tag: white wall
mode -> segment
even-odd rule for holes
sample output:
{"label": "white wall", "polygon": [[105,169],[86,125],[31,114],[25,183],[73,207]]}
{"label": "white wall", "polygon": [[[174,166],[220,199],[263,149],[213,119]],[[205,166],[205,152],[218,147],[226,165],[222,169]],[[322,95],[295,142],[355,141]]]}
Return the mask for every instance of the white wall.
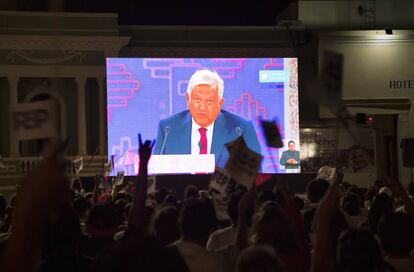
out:
{"label": "white wall", "polygon": [[[320,33],[319,56],[322,64],[321,56],[323,56],[323,51],[330,50],[343,54],[344,58],[342,95],[343,99],[383,99],[408,98],[413,105],[414,99],[414,88],[400,89],[390,89],[390,80],[414,80],[414,31],[394,31],[394,35],[386,35],[382,29],[381,31],[341,31]],[[372,108],[365,109],[365,112],[373,114],[399,114],[398,129],[397,135],[398,139],[398,144],[402,138],[409,137],[414,137],[414,108],[411,104],[410,110],[387,110]],[[409,179],[409,170],[403,167],[399,161],[399,175],[406,183]],[[320,112],[320,118],[331,117],[323,107]],[[399,158],[401,158],[401,148],[397,147],[399,154]]]}

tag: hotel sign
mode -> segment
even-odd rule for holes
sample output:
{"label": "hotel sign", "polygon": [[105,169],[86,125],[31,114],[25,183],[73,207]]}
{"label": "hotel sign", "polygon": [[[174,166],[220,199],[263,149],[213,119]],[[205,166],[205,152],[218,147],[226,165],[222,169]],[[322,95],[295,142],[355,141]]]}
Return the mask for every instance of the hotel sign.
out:
{"label": "hotel sign", "polygon": [[414,89],[414,80],[390,80],[389,83],[389,88],[392,89]]}

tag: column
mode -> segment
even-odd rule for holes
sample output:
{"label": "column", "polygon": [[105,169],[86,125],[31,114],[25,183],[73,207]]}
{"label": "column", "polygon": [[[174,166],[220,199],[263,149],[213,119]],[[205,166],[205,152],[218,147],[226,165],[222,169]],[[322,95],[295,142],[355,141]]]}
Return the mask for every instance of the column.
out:
{"label": "column", "polygon": [[10,157],[18,157],[19,155],[19,141],[18,141],[13,128],[12,119],[12,108],[18,104],[18,86],[19,78],[16,76],[10,76],[12,77],[8,77],[9,87],[9,103],[10,109],[9,107],[10,125]]}
{"label": "column", "polygon": [[106,114],[105,96],[106,94],[106,78],[102,76],[103,77],[100,77],[96,78],[98,84],[99,100],[99,147],[100,147],[99,152],[100,156],[105,154],[106,146],[106,119],[107,121]]}
{"label": "column", "polygon": [[81,155],[85,155],[87,154],[86,143],[86,118],[85,114],[86,110],[85,99],[85,94],[86,82],[87,78],[85,77],[76,77],[75,80],[76,80],[77,88],[77,95],[78,117],[78,154]]}

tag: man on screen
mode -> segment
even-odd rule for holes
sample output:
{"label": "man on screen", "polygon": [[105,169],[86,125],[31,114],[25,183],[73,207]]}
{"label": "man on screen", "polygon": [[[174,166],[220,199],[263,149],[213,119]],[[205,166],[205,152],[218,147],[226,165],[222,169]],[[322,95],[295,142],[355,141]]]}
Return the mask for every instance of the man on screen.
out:
{"label": "man on screen", "polygon": [[295,142],[291,140],[288,143],[288,150],[282,152],[282,155],[280,159],[280,164],[286,168],[284,169],[298,169],[300,165],[300,155],[299,151],[295,150]]}
{"label": "man on screen", "polygon": [[253,124],[249,121],[237,115],[221,109],[224,102],[223,94],[224,90],[224,83],[220,76],[215,72],[208,70],[199,70],[192,75],[189,81],[186,96],[188,109],[178,113],[170,117],[160,121],[158,131],[156,144],[154,150],[154,154],[214,154],[215,158],[216,166],[224,167],[229,155],[225,145],[242,135],[245,142],[250,149],[260,154],[261,150]]}

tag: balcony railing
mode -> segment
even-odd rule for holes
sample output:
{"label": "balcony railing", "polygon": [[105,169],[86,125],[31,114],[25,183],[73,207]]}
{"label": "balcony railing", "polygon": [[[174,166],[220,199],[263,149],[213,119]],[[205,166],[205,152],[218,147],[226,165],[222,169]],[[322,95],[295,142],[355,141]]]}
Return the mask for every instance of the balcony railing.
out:
{"label": "balcony railing", "polygon": [[[42,159],[41,157],[17,157],[12,158],[4,157],[2,161],[6,168],[0,168],[0,179],[17,178],[25,175],[38,165]],[[102,173],[104,163],[107,162],[107,155],[99,155],[94,157],[90,156],[82,156],[83,160],[83,168],[77,176],[92,176],[97,174]],[[64,167],[65,173],[69,178],[75,176],[74,167],[72,161],[78,157],[74,156],[65,156],[66,161]]]}

